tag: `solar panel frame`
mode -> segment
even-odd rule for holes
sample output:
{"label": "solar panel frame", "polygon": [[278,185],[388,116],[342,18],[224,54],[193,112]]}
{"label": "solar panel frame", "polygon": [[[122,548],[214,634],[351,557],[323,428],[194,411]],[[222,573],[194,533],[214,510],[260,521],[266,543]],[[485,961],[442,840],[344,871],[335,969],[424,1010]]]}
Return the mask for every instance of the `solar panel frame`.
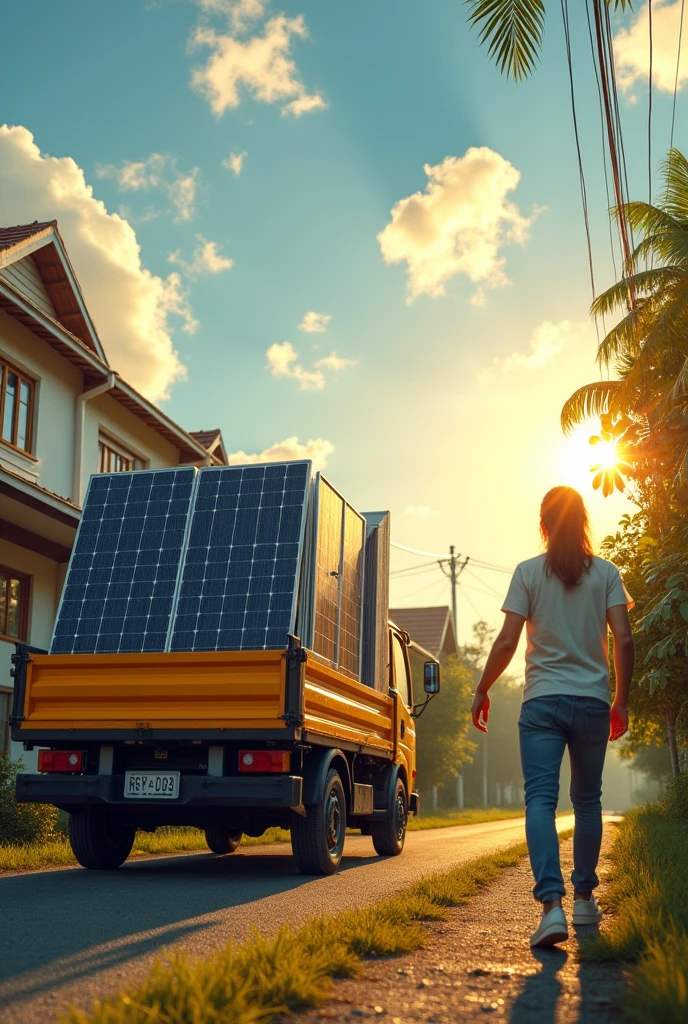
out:
{"label": "solar panel frame", "polygon": [[[50,642],[50,653],[70,654],[164,652],[166,648],[170,620],[174,614],[180,562],[190,527],[192,503],[195,491],[197,471],[194,465],[91,475],[87,489],[82,513],[67,569]],[[98,519],[97,508],[113,510],[117,506],[122,508],[115,547],[107,545],[96,551],[101,528],[94,532],[93,526],[119,517],[102,515]],[[103,608],[101,616],[63,615],[68,602],[80,603],[82,613],[87,603],[87,588],[92,585],[106,588],[102,596]],[[143,631],[143,645],[137,645],[132,640],[141,633],[126,628],[131,601],[141,602],[140,619],[147,619]],[[124,510],[132,504],[128,499],[139,488],[141,500],[146,492],[146,508],[140,517],[125,517]],[[152,528],[145,534],[155,516],[148,514],[152,500],[161,504],[154,512],[166,522],[160,526],[159,548],[154,547],[157,535]],[[171,546],[164,546],[170,516],[183,518],[185,523],[175,523],[169,530],[182,533]],[[175,496],[173,489],[187,478],[191,481],[187,496]],[[80,633],[81,622],[97,620],[100,624],[94,633]],[[154,600],[167,600],[168,610],[152,614]],[[122,503],[107,502],[110,492],[125,492],[126,496]],[[146,628],[152,618],[168,620],[150,633]],[[110,577],[91,584],[90,574],[95,569]],[[158,482],[164,488],[170,487],[169,496],[152,494]],[[114,604],[121,603],[116,623],[121,619],[120,628],[113,628]],[[75,624],[73,635],[62,629],[67,622]],[[94,501],[94,495],[102,491],[106,498],[102,503]],[[116,647],[104,639],[118,635],[120,639]],[[146,638],[154,633],[161,638],[150,645]],[[89,573],[85,579],[74,579],[75,572]],[[90,535],[97,539],[90,545],[81,542]],[[73,640],[71,644],[62,642],[62,632]],[[91,564],[80,567],[80,559],[91,560]],[[101,629],[108,615],[108,633]],[[80,585],[84,588],[81,600],[77,597]],[[135,542],[140,545],[145,539],[146,547],[132,547]],[[151,479],[150,488],[145,489],[146,479]],[[104,540],[115,534],[103,533]],[[162,508],[167,501],[167,511],[163,513]],[[111,588],[118,588],[118,593],[111,593]],[[140,592],[151,590],[147,597]],[[96,642],[85,642],[86,636]],[[95,594],[90,600],[100,600]],[[147,613],[142,610],[149,603]]]}
{"label": "solar panel frame", "polygon": [[[312,468],[310,460],[286,460],[278,463],[250,464],[227,467],[205,467],[200,470],[190,515],[191,529],[180,568],[177,600],[170,626],[168,649],[174,651],[282,649],[286,647],[289,633],[294,633],[300,594],[306,525],[308,518]],[[289,533],[289,554],[279,552],[288,542],[278,540],[284,520],[291,531],[297,523],[284,518],[285,509],[299,509],[298,533]],[[256,508],[258,514],[252,522],[241,516],[240,498],[248,499],[244,509]],[[226,607],[227,598],[244,596],[243,611]],[[278,504],[262,503],[265,496],[279,493],[281,488],[282,500]],[[277,489],[264,486],[270,479],[279,480],[279,470],[283,470],[282,487]],[[260,512],[273,508],[281,512],[276,523],[267,513],[263,522]],[[294,563],[287,572],[277,573],[278,561]],[[289,608],[279,607],[280,594],[289,592]],[[233,548],[245,548],[246,559],[232,558]],[[264,559],[255,559],[256,547],[265,547]],[[266,578],[271,577],[270,591],[257,581]],[[216,478],[218,482],[216,493],[205,493]],[[277,580],[279,588],[290,580],[290,590],[273,589]],[[258,572],[252,572],[256,561],[263,563]],[[228,512],[224,520],[217,518],[217,512]],[[289,495],[300,498],[296,503],[287,501]],[[281,633],[279,640],[273,635],[269,644],[269,633]],[[202,615],[207,616],[205,629],[201,627]],[[243,543],[234,543],[238,531]],[[236,493],[232,493],[237,477],[239,481]],[[263,541],[259,540],[261,528],[265,530]],[[206,634],[199,644],[198,633]],[[215,643],[211,642],[211,632],[216,634]],[[242,492],[244,482],[252,485]],[[218,557],[218,551],[226,551],[227,555]],[[262,631],[264,635],[262,643],[257,635]],[[256,621],[252,624],[248,618],[252,614]],[[259,503],[251,504],[253,494]],[[219,494],[224,482],[225,494]],[[240,590],[241,580],[247,587]]]}

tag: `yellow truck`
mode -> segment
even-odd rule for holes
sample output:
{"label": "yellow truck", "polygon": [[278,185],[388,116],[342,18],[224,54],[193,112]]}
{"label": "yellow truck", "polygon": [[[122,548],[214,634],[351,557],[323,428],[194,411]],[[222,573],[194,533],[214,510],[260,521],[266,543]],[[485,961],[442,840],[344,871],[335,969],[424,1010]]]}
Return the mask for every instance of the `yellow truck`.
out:
{"label": "yellow truck", "polygon": [[[333,874],[341,861],[346,827],[361,828],[382,856],[397,856],[403,849],[408,813],[417,813],[415,717],[440,688],[439,664],[387,619],[388,516],[361,517],[324,481],[307,472],[303,500],[290,520],[285,511],[288,487],[269,489],[275,476],[263,473],[260,505],[240,501],[253,493],[241,477],[234,507],[224,507],[217,495],[236,490],[237,473],[201,469],[192,481],[183,538],[168,504],[165,516],[169,540],[144,541],[169,494],[173,503],[177,482],[131,480],[124,500],[121,477],[160,476],[161,470],[117,475],[117,482],[89,488],[50,653],[19,644],[14,658],[13,739],[38,750],[38,772],[18,776],[18,800],[52,804],[69,813],[69,837],[78,862],[90,869],[114,869],[127,860],[137,829],[152,831],[163,824],[203,828],[209,848],[220,855],[235,851],[243,835],[259,836],[272,825],[290,829],[294,857],[305,874]],[[254,540],[249,576],[242,543],[225,548],[218,539],[233,516],[233,539],[242,522]],[[272,568],[256,552],[279,518]],[[289,559],[288,519],[300,550],[294,566]],[[139,519],[145,492],[148,518],[130,529],[132,519]],[[261,584],[270,601],[249,599]],[[145,629],[139,633],[144,600],[149,602]],[[229,636],[242,614],[241,639]],[[282,579],[285,598],[272,606]],[[155,551],[155,574],[139,571],[151,563]],[[215,593],[203,604],[207,583]],[[206,551],[204,563],[193,552]]]}

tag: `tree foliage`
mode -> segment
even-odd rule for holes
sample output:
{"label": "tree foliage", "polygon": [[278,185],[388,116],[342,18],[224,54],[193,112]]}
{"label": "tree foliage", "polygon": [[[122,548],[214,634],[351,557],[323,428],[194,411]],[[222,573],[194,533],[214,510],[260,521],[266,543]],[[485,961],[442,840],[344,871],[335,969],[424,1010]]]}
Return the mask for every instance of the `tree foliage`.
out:
{"label": "tree foliage", "polygon": [[469,737],[470,711],[474,682],[470,669],[455,655],[442,661],[442,673],[441,692],[428,706],[416,723],[417,733],[417,770],[421,791],[427,793],[430,788],[458,775],[461,765],[471,758],[476,745]]}
{"label": "tree foliage", "polygon": [[58,810],[51,806],[31,803],[27,804],[18,804],[15,795],[16,776],[22,769],[22,761],[12,761],[6,754],[0,754],[0,844],[20,845],[43,841],[54,835],[58,816]]}

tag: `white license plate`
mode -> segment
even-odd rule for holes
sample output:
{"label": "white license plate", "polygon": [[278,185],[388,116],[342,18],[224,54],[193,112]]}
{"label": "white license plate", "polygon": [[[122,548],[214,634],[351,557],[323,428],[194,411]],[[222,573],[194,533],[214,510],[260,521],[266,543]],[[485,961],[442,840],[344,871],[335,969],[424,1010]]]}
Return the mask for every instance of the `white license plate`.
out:
{"label": "white license plate", "polygon": [[125,798],[157,798],[174,799],[179,797],[180,777],[180,772],[139,772],[127,771],[125,775],[124,794]]}

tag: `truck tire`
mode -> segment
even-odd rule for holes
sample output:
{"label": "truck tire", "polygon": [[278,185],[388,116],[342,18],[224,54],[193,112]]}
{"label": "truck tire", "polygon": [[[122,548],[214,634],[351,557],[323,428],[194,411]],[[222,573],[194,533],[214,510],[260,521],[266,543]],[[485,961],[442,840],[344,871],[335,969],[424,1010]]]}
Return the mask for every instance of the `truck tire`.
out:
{"label": "truck tire", "polygon": [[291,828],[291,839],[293,853],[300,871],[305,874],[318,875],[329,875],[334,873],[341,862],[346,832],[346,800],[343,786],[339,773],[332,768],[327,775],[323,798],[317,803],[307,807],[305,817],[295,815]]}
{"label": "truck tire", "polygon": [[231,831],[221,826],[213,826],[205,829],[205,834],[206,842],[210,850],[215,853],[220,855],[233,853],[238,847],[242,837],[242,833]]}
{"label": "truck tire", "polygon": [[371,823],[370,830],[375,850],[379,856],[398,856],[402,851],[404,846],[408,816],[408,805],[406,789],[402,780],[397,778],[392,801],[389,808],[388,818],[384,821]]}
{"label": "truck tire", "polygon": [[69,840],[74,854],[79,864],[88,869],[104,870],[117,868],[126,860],[133,846],[136,831],[134,827],[119,822],[107,808],[95,807],[87,807],[69,814]]}

